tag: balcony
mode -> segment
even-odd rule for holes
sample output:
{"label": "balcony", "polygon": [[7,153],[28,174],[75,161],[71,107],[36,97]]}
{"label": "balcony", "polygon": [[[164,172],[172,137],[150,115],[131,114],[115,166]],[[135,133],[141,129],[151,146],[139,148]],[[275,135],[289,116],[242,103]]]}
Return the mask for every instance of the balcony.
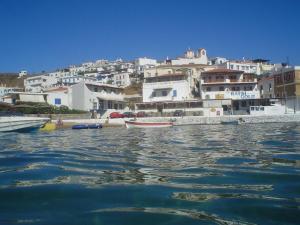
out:
{"label": "balcony", "polygon": [[207,80],[202,80],[202,84],[208,84],[206,85],[213,84],[229,84],[246,83],[257,83],[257,80],[255,79],[205,79]]}

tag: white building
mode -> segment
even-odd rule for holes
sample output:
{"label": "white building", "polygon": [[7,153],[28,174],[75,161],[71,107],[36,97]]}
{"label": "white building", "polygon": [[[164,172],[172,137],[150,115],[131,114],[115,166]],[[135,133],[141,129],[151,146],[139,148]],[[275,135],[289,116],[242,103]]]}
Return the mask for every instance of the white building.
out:
{"label": "white building", "polygon": [[201,99],[209,99],[228,100],[224,109],[226,112],[228,107],[233,107],[235,111],[241,110],[245,110],[249,109],[249,106],[254,105],[254,101],[251,100],[260,99],[260,93],[257,86],[257,79],[255,74],[247,74],[242,71],[226,69],[213,69],[201,73],[200,85]]}
{"label": "white building", "polygon": [[130,85],[131,83],[130,74],[132,73],[126,72],[119,72],[121,73],[114,74],[113,79],[114,79],[113,83],[118,86],[122,86],[125,87]]}
{"label": "white building", "polygon": [[57,78],[53,76],[49,76],[45,74],[45,75],[34,76],[26,78],[24,81],[25,91],[28,92],[34,92],[36,93],[41,92],[45,89],[51,88],[52,87],[58,83],[58,78]]}
{"label": "white building", "polygon": [[257,63],[253,63],[252,61],[235,61],[232,60],[228,61],[224,62],[226,63],[220,64],[220,68],[224,68],[232,70],[237,70],[242,71],[246,73],[253,73],[258,75],[260,74],[259,65],[258,67]]}
{"label": "white building", "polygon": [[78,83],[83,81],[92,82],[96,81],[98,79],[91,77],[87,77],[76,75],[78,76],[72,76],[64,77],[60,79],[60,83],[65,86],[70,86]]}
{"label": "white building", "polygon": [[138,74],[140,74],[144,72],[144,69],[151,68],[151,67],[155,67],[157,65],[157,61],[156,59],[152,59],[144,57],[145,58],[137,58],[135,61],[135,69]]}
{"label": "white building", "polygon": [[219,68],[224,68],[234,70],[238,70],[243,71],[246,73],[252,73],[257,75],[261,75],[270,72],[274,68],[274,64],[269,64],[268,62],[270,61],[261,59],[257,59],[255,60],[230,60],[218,65]]}
{"label": "white building", "polygon": [[155,77],[149,77],[145,78],[145,82],[143,84],[143,102],[147,102],[168,101],[179,101],[188,100],[192,99],[190,88],[190,80],[188,75],[180,73],[182,74],[168,74]]}
{"label": "white building", "polygon": [[[22,88],[14,87],[4,87],[0,86],[0,97],[1,97],[13,92],[18,92],[22,91]],[[0,100],[1,102],[1,98]]]}
{"label": "white building", "polygon": [[19,72],[19,77],[27,76],[28,74],[29,73],[25,70],[23,70]]}
{"label": "white building", "polygon": [[71,90],[73,90],[69,87],[59,87],[57,88],[53,88],[46,91],[45,94],[47,94],[46,100],[48,104],[56,106],[66,106],[71,109],[72,109],[72,94]]}
{"label": "white building", "polygon": [[112,85],[102,84],[97,83],[93,82],[81,82],[76,84],[71,87],[72,99],[72,108],[75,109],[87,111],[95,110],[102,115],[108,110],[121,110],[125,108],[124,94],[122,93],[123,89]]}
{"label": "white building", "polygon": [[201,97],[204,99],[255,99],[260,98],[259,90],[257,88],[257,78],[252,74],[247,74],[242,71],[233,70],[225,69],[213,69],[202,73],[200,82],[201,86]]}
{"label": "white building", "polygon": [[215,58],[210,58],[208,64],[211,65],[219,65],[224,63],[228,61],[226,58],[222,57],[213,57]]}
{"label": "white building", "polygon": [[208,63],[208,58],[205,49],[201,48],[195,53],[194,51],[190,50],[186,51],[184,55],[184,57],[178,57],[177,59],[167,60],[166,61],[167,64],[176,65],[196,64],[200,64],[207,65]]}

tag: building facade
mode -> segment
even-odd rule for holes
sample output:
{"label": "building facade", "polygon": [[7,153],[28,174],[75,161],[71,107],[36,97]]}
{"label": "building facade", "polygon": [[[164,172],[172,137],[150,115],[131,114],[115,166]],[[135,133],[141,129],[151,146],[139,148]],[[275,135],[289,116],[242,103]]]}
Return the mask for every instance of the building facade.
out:
{"label": "building facade", "polygon": [[283,68],[273,73],[274,78],[274,82],[275,96],[279,98],[290,97],[300,96],[300,66],[294,66],[296,67],[284,68]]}
{"label": "building facade", "polygon": [[244,111],[248,110],[251,105],[256,105],[255,100],[260,99],[260,95],[259,91],[257,87],[257,79],[255,74],[247,74],[242,71],[226,69],[211,69],[213,70],[206,71],[201,74],[200,85],[200,95],[202,99],[225,100],[223,107],[224,111],[232,111],[233,108],[236,111],[244,110]]}
{"label": "building facade", "polygon": [[87,111],[92,111],[90,110],[96,111],[101,114],[105,113],[106,110],[123,110],[126,105],[124,100],[123,89],[112,85],[102,84],[97,83],[93,82],[81,82],[76,84],[71,87],[72,99],[72,108],[75,109]]}
{"label": "building facade", "polygon": [[147,102],[168,101],[181,101],[185,100],[192,99],[190,88],[190,77],[185,74],[180,74],[168,74],[162,75],[155,77],[149,77],[145,78],[143,85],[143,102]]}
{"label": "building facade", "polygon": [[274,76],[270,75],[266,76],[262,76],[258,82],[258,86],[260,93],[260,97],[263,98],[275,98],[274,83]]}

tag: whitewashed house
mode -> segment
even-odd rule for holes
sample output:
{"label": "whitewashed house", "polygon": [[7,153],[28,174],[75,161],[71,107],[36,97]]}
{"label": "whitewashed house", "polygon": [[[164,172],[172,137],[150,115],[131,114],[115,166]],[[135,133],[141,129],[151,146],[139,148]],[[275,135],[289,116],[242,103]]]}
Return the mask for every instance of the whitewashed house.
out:
{"label": "whitewashed house", "polygon": [[58,78],[53,76],[49,76],[46,74],[43,75],[27,77],[24,81],[25,91],[28,92],[32,92],[36,93],[41,92],[45,89],[51,88],[52,87],[58,83]]}
{"label": "whitewashed house", "polygon": [[145,58],[137,58],[135,61],[135,69],[138,74],[142,74],[143,73],[145,69],[157,66],[158,64],[156,59],[152,59],[144,57]]}
{"label": "whitewashed house", "polygon": [[92,111],[92,110],[96,111],[102,115],[107,111],[116,110],[123,110],[126,105],[124,99],[123,89],[113,85],[103,84],[98,83],[94,82],[84,82],[84,81],[74,85],[71,87],[72,99],[72,108],[75,109],[87,111]]}

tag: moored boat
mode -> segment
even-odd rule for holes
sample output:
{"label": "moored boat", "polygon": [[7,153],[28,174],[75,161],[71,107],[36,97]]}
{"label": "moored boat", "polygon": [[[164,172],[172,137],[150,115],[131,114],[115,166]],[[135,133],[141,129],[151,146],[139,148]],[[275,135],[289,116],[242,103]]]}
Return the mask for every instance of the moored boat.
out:
{"label": "moored boat", "polygon": [[73,125],[72,128],[73,129],[100,129],[102,128],[102,124],[75,124],[77,125]]}
{"label": "moored boat", "polygon": [[169,127],[173,126],[173,122],[151,122],[135,121],[125,121],[125,124],[127,128],[156,128],[165,127]]}
{"label": "moored boat", "polygon": [[20,116],[1,116],[0,119],[0,132],[17,131],[29,131],[33,130],[38,129],[41,127],[51,119],[47,118],[34,117]]}

